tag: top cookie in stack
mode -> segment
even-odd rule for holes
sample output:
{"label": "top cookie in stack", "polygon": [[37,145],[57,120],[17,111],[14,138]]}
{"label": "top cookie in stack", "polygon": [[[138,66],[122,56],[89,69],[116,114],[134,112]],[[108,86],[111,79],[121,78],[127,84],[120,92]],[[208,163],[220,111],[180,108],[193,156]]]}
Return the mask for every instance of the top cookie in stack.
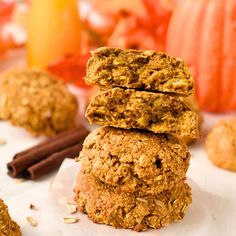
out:
{"label": "top cookie in stack", "polygon": [[107,48],[103,47],[94,51],[91,58],[88,63],[86,83],[99,85],[103,89],[92,100],[86,112],[86,116],[90,123],[93,123],[127,129],[142,129],[151,131],[155,133],[167,133],[194,138],[199,137],[198,128],[198,115],[192,111],[189,105],[183,101],[183,97],[193,93],[193,81],[190,71],[184,63],[182,59],[173,58],[163,53],[146,50],[135,50],[127,49],[123,50],[115,48]]}
{"label": "top cookie in stack", "polygon": [[92,52],[92,56],[89,60],[87,66],[87,71],[86,82],[91,85],[95,84],[101,87],[107,88],[118,87],[159,92],[178,94],[183,96],[187,96],[193,93],[193,88],[194,86],[193,79],[189,70],[182,59],[171,57],[164,53],[147,50],[137,50],[129,49],[121,50],[123,49],[102,47]]}

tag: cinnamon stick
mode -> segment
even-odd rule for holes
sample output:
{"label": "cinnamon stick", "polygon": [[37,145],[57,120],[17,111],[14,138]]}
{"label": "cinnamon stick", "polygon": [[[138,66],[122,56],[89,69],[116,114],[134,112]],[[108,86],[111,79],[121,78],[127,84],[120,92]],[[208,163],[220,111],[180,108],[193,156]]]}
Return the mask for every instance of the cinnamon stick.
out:
{"label": "cinnamon stick", "polygon": [[43,146],[45,149],[45,146],[56,140],[58,140],[68,134],[72,134],[78,131],[76,130],[80,128],[78,127],[77,129],[69,130],[70,131],[65,131],[56,135],[53,136],[49,138],[47,138],[47,140],[42,142],[42,143],[39,144],[30,148],[18,153],[13,157],[13,159],[17,159],[19,157],[21,158],[22,156],[37,150],[39,151]]}
{"label": "cinnamon stick", "polygon": [[89,132],[84,126],[81,126],[75,129],[63,132],[50,138],[43,142],[24,151],[17,153],[13,158],[13,160],[19,158],[26,157],[29,155],[33,156],[34,155],[40,156],[39,157],[48,155],[53,152],[55,152],[66,147],[74,144],[78,141],[80,137],[87,136]]}
{"label": "cinnamon stick", "polygon": [[72,146],[79,143],[85,139],[89,132],[85,127],[81,126],[82,127],[79,127],[74,130],[67,131],[49,139],[42,143],[26,150],[17,154],[13,157],[13,161],[7,164],[8,172],[9,176],[15,177],[21,174],[27,170],[30,167],[41,161],[54,153],[62,150]]}
{"label": "cinnamon stick", "polygon": [[27,171],[27,175],[28,175],[30,179],[34,180],[37,179],[45,174],[46,174],[60,166],[64,159],[65,158],[73,158],[77,156],[78,156],[79,152],[81,151],[83,142],[81,142],[71,147],[65,149],[61,151],[55,153],[49,156],[45,159],[28,168]]}

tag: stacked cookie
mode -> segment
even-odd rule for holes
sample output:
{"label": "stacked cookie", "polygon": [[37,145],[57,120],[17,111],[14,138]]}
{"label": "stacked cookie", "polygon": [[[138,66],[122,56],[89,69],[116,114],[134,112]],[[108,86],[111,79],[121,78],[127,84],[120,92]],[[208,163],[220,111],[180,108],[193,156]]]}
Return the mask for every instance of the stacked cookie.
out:
{"label": "stacked cookie", "polygon": [[177,136],[188,136],[194,138],[198,137],[198,117],[184,101],[182,97],[187,96],[193,92],[193,81],[188,69],[181,59],[173,58],[165,54],[152,51],[130,50],[124,50],[112,48],[100,48],[95,51],[88,63],[86,82],[99,85],[101,89],[91,102],[87,109],[86,116],[91,123],[105,125],[93,131],[86,139],[79,158],[82,168],[77,178],[75,190],[78,208],[89,216],[94,222],[107,224],[119,228],[128,228],[140,231],[150,228],[159,228],[182,219],[188,206],[191,202],[191,188],[184,182],[189,163],[190,155],[187,148]]}

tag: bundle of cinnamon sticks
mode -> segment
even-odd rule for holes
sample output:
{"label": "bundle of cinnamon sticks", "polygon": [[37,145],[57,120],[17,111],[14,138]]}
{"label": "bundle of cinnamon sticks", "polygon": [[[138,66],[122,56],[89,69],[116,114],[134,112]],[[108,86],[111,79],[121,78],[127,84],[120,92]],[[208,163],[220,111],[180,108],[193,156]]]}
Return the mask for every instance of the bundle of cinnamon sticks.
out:
{"label": "bundle of cinnamon sticks", "polygon": [[78,127],[78,128],[64,132],[53,137],[48,139],[42,143],[19,153],[14,156],[12,161],[7,164],[8,174],[12,177],[18,177],[22,176],[33,180],[37,179],[42,176],[59,167],[65,158],[73,158],[77,156],[81,150],[83,142],[85,138],[90,132],[83,126]]}

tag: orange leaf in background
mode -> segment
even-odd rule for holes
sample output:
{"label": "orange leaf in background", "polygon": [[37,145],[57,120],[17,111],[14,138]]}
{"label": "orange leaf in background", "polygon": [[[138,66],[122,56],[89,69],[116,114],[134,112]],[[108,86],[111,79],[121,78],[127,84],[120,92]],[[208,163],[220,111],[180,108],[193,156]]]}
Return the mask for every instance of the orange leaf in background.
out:
{"label": "orange leaf in background", "polygon": [[112,17],[121,11],[132,11],[132,13],[138,16],[142,16],[146,15],[146,12],[142,2],[142,0],[128,0],[124,1],[116,0],[108,0],[110,1],[104,0],[90,0],[91,4],[92,4],[92,8],[99,12],[99,13],[103,15]]}
{"label": "orange leaf in background", "polygon": [[11,48],[12,44],[13,44],[12,40],[7,38],[3,38],[2,33],[2,29],[5,23],[7,23],[11,18],[12,13],[15,5],[15,2],[13,1],[7,1],[9,2],[4,1],[0,1],[0,54],[4,53],[4,52],[10,48]]}
{"label": "orange leaf in background", "polygon": [[[82,20],[86,27],[86,28],[95,33],[96,33],[100,40],[97,46],[106,45],[109,38],[113,33],[113,32],[120,20],[120,18],[123,18],[123,12],[127,12],[139,17],[143,18],[147,16],[146,10],[141,0],[128,0],[124,1],[116,0],[99,0],[101,1],[93,0],[88,1],[81,1],[80,8],[81,6],[81,14]],[[95,40],[96,45],[97,40]]]}
{"label": "orange leaf in background", "polygon": [[176,3],[176,0],[142,0],[144,5],[146,9],[149,14],[150,20],[152,23],[150,24],[151,28],[151,30],[155,32],[157,40],[158,40],[159,44],[162,44],[164,50],[166,43],[166,38],[169,22]]}
{"label": "orange leaf in background", "polygon": [[86,65],[87,61],[90,56],[90,54],[86,53],[88,54],[80,55],[68,55],[49,65],[48,64],[47,70],[56,75],[60,78],[65,82],[68,83],[72,83],[79,87],[84,87],[84,88],[88,87],[85,83],[83,78],[85,77],[86,73]]}
{"label": "orange leaf in background", "polygon": [[120,19],[108,41],[108,46],[119,47],[124,48],[149,49],[160,50],[161,46],[156,42],[155,35],[150,31],[149,30],[145,24],[148,24],[148,19],[145,21],[140,20],[140,18],[139,18],[134,15],[130,13],[126,13],[126,14],[127,15]]}
{"label": "orange leaf in background", "polygon": [[0,1],[0,25],[6,22],[6,21],[10,20],[11,16],[12,13],[15,5],[15,1]]}
{"label": "orange leaf in background", "polygon": [[171,17],[173,9],[175,5],[175,0],[139,0],[143,5],[143,14],[136,14],[133,8],[121,10],[117,16],[117,23],[111,35],[108,40],[108,45],[111,46],[126,48],[147,49],[159,50],[164,51],[166,42],[166,37],[169,21]]}

